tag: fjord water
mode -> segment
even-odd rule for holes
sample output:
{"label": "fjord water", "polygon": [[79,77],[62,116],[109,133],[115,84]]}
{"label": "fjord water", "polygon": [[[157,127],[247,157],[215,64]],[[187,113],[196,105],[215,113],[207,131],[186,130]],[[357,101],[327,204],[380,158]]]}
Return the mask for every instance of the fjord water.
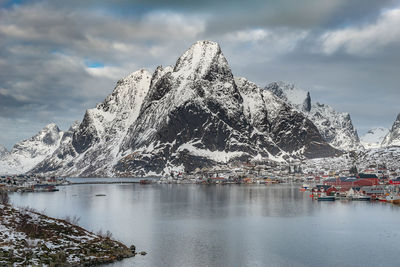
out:
{"label": "fjord water", "polygon": [[114,266],[397,266],[399,258],[398,251],[400,244],[400,207],[378,202],[321,202],[313,201],[295,185],[166,185],[153,184],[149,185],[131,184],[82,184],[59,187],[59,192],[11,194],[11,202],[17,206],[30,206],[51,216],[61,218],[75,215],[80,217],[79,225],[94,232],[110,230],[114,238],[128,245],[135,244],[138,251],[147,251],[147,256],[138,256],[110,265]]}

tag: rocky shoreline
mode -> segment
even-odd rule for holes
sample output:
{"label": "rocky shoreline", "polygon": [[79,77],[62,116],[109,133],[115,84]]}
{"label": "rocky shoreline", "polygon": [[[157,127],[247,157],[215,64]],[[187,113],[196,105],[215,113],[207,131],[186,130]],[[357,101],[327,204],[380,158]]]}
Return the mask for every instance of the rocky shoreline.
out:
{"label": "rocky shoreline", "polygon": [[70,223],[65,220],[55,219],[28,209],[16,208],[9,205],[0,205],[0,266],[25,266],[29,265],[38,266],[89,266],[115,262],[136,255],[134,245],[129,248],[120,242],[113,240],[108,236],[101,235],[92,233],[80,227]]}

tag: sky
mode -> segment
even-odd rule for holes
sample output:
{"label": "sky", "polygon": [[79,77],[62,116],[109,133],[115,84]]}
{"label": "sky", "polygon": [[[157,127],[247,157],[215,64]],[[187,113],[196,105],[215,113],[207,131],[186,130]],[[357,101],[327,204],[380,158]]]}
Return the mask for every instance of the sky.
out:
{"label": "sky", "polygon": [[371,128],[381,126],[390,128],[400,110],[400,2],[392,0],[325,0],[287,0],[276,1],[255,0],[249,1],[205,0],[201,1],[177,0],[56,1],[19,1],[0,0],[0,143],[10,149],[16,142],[31,137],[46,125],[53,122],[66,131],[75,120],[81,121],[86,109],[94,107],[112,92],[118,80],[141,68],[152,71],[159,65],[174,65],[179,56],[198,40],[210,40],[218,42],[235,76],[245,77],[263,87],[272,81],[286,81],[310,92],[312,100],[331,105],[340,112],[349,112],[360,135]]}

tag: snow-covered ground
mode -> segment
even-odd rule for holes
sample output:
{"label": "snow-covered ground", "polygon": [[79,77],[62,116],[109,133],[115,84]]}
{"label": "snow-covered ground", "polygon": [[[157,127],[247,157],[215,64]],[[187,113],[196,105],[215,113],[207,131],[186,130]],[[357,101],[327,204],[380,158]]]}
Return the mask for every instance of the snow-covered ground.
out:
{"label": "snow-covered ground", "polygon": [[51,263],[55,266],[74,266],[86,264],[90,265],[115,261],[118,256],[125,257],[129,257],[133,255],[127,247],[120,243],[105,237],[98,236],[79,227],[71,224],[65,221],[51,218],[28,209],[18,208],[0,204],[0,266],[46,266]]}
{"label": "snow-covered ground", "polygon": [[314,173],[322,172],[330,170],[335,171],[349,170],[351,167],[356,166],[360,172],[364,169],[367,169],[371,166],[385,166],[386,168],[400,172],[400,147],[389,147],[387,148],[383,148],[361,149],[354,152],[346,153],[339,157],[329,158],[323,158],[308,160],[304,161],[303,171],[307,173],[309,172]]}

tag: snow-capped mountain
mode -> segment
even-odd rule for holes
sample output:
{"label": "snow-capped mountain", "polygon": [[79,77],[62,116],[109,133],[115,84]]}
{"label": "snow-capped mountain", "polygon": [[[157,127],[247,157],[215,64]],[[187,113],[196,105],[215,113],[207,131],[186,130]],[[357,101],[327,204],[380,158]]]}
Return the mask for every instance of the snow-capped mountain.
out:
{"label": "snow-capped mountain", "polygon": [[366,149],[373,148],[377,148],[381,147],[381,144],[386,135],[389,133],[389,129],[382,127],[378,127],[370,130],[360,138],[361,143]]}
{"label": "snow-capped mountain", "polygon": [[324,141],[315,125],[301,113],[271,93],[242,78],[235,78],[218,44],[210,41],[198,41],[181,56],[173,67],[158,67],[152,75],[145,70],[141,70],[119,81],[112,94],[94,109],[87,110],[82,122],[65,133],[57,150],[34,168],[31,172],[51,174],[79,176],[119,176],[165,174],[173,170],[188,171],[234,160],[247,160],[257,157],[282,160],[292,157],[315,157],[339,155],[339,151],[333,148]]}
{"label": "snow-capped mountain", "polygon": [[20,142],[14,145],[10,152],[4,154],[0,159],[0,174],[19,174],[30,170],[47,156],[50,155],[59,147],[63,134],[57,126],[52,123],[43,128],[39,133],[29,139]]}
{"label": "snow-capped mountain", "polygon": [[74,176],[112,176],[112,168],[116,163],[120,157],[119,153],[122,140],[126,135],[130,125],[135,121],[139,114],[141,105],[149,89],[151,76],[146,70],[140,70],[118,81],[114,91],[101,103],[95,108],[87,110],[81,123],[76,123],[65,133],[60,146],[57,150],[44,161],[35,168],[34,172],[46,172],[58,170],[60,174],[65,173]]}
{"label": "snow-capped mountain", "polygon": [[360,141],[356,130],[353,125],[349,113],[341,113],[336,111],[329,105],[317,103],[313,104],[309,92],[303,90],[296,87],[292,83],[278,82],[272,82],[264,88],[272,92],[277,96],[291,105],[296,109],[301,112],[309,119],[313,122],[326,142],[327,142],[332,146],[338,149],[348,151],[360,148]]}
{"label": "snow-capped mountain", "polygon": [[389,132],[385,137],[382,142],[381,146],[384,147],[396,146],[400,146],[400,113],[399,113],[392,127]]}
{"label": "snow-capped mountain", "polygon": [[302,168],[305,173],[311,172],[312,173],[330,170],[336,171],[347,170],[354,166],[357,166],[358,170],[361,171],[372,167],[381,166],[385,167],[391,170],[395,170],[396,172],[400,172],[400,147],[388,147],[384,148],[378,148],[362,149],[355,151],[348,152],[338,157],[321,158],[315,159],[311,159],[304,161]]}

